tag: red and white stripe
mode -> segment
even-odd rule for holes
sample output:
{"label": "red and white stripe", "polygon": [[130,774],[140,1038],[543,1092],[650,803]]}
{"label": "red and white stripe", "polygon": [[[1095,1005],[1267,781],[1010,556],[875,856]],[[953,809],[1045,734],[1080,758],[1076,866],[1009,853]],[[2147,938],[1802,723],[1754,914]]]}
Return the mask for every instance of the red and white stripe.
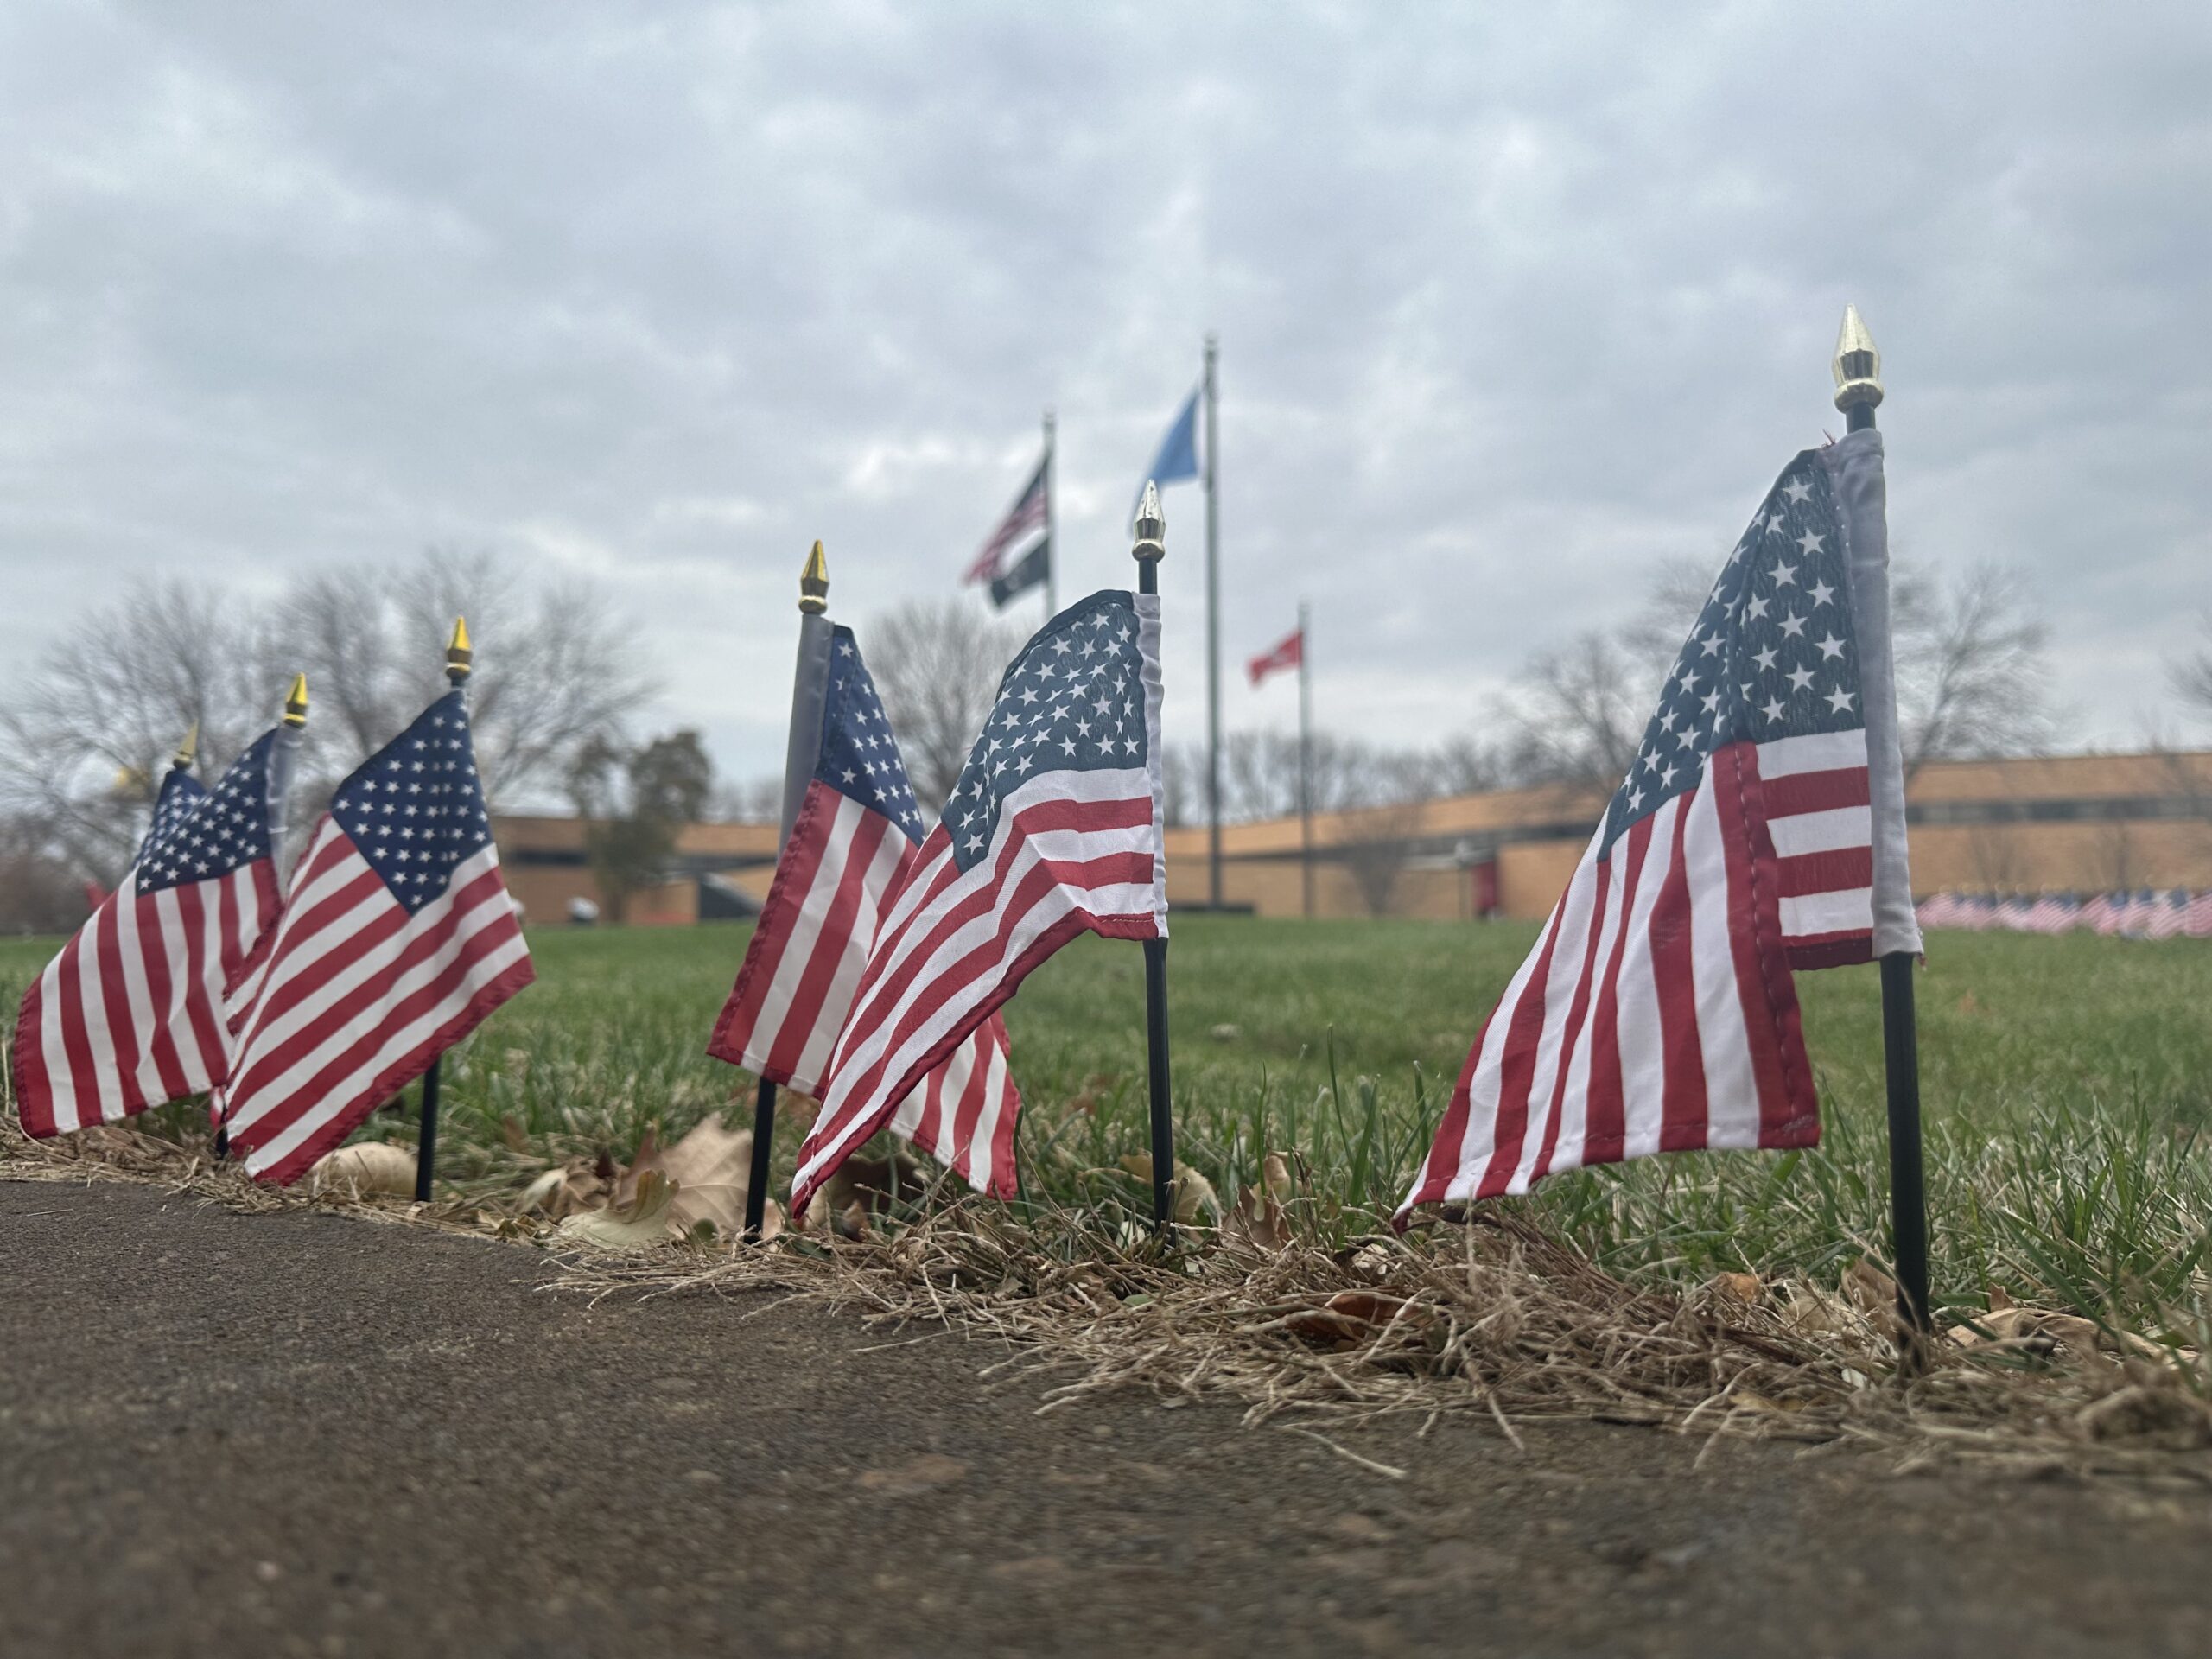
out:
{"label": "red and white stripe", "polygon": [[[853,1004],[887,896],[917,852],[915,843],[888,818],[817,779],[810,783],[735,983],[709,1045],[709,1054],[817,1098],[834,1044]],[[1009,1198],[1015,1191],[1012,1145],[1020,1101],[1010,1071],[1003,1024],[994,1019],[975,1031],[906,1099],[890,1126],[919,1149],[945,1163],[979,1191]]]}
{"label": "red and white stripe", "polygon": [[1872,955],[1872,830],[1866,733],[1862,728],[1777,740],[1756,745],[1763,815],[1772,842],[1783,938],[1794,967],[1814,968],[1870,961]]}
{"label": "red and white stripe", "polygon": [[[1601,856],[1603,830],[1592,840],[1532,955],[1522,965],[1475,1043],[1426,1165],[1398,1217],[1402,1225],[1414,1205],[1462,1202],[1526,1191],[1535,1179],[1563,1169],[1689,1148],[1796,1147],[1817,1144],[1820,1124],[1789,963],[1806,950],[1828,961],[1866,960],[1872,918],[1863,865],[1847,855],[1866,837],[1865,791],[1834,777],[1854,770],[1836,734],[1726,746],[1707,759],[1698,785],[1631,823]],[[1857,809],[1855,836],[1838,817]],[[1776,836],[1777,817],[1796,826]]]}
{"label": "red and white stripe", "polygon": [[1046,527],[1049,505],[1046,480],[1041,467],[1007,514],[972,560],[963,578],[964,583],[988,582],[1001,575],[1007,554],[1027,535]]}
{"label": "red and white stripe", "polygon": [[276,910],[277,881],[271,859],[252,860],[222,876],[141,893],[134,868],[29,988],[22,1006],[10,1057],[14,1086],[22,1128],[34,1136],[48,1136],[121,1119],[147,1108],[205,1091],[225,1077],[230,1052],[219,1006],[226,984],[262,938]]}
{"label": "red and white stripe", "polygon": [[2193,895],[2187,905],[2184,914],[2183,931],[2185,936],[2193,938],[2212,938],[2212,892],[2201,892]]}
{"label": "red and white stripe", "polygon": [[823,1110],[802,1147],[792,1199],[798,1211],[849,1153],[880,1128],[918,1083],[1013,995],[1021,978],[1069,939],[1084,931],[1133,939],[1166,936],[1155,779],[1148,767],[1077,772],[1047,772],[1005,797],[989,849],[964,873],[955,861],[950,831],[942,823],[931,831],[890,898],[827,1077]]}
{"label": "red and white stripe", "polygon": [[496,848],[488,842],[454,867],[445,892],[410,916],[334,819],[326,814],[296,870],[262,972],[238,989],[251,1000],[237,1008],[240,1033],[231,1075],[215,1103],[250,1174],[282,1185],[293,1180],[535,975],[499,872]]}

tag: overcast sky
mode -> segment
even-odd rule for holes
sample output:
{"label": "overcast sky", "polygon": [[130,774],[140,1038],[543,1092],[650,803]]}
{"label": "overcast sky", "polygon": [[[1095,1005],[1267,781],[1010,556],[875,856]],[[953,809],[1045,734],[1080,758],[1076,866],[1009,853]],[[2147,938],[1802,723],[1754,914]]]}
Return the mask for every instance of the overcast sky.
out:
{"label": "overcast sky", "polygon": [[[801,557],[823,537],[843,620],[946,592],[1033,463],[1040,410],[1059,412],[1063,594],[1129,581],[1125,513],[1141,471],[1219,331],[1224,655],[1239,664],[1313,602],[1319,719],[1402,742],[1469,728],[1530,649],[1628,610],[1654,561],[1685,552],[1719,558],[1791,452],[1839,430],[1827,365],[1843,302],[1856,300],[1885,353],[1894,544],[1928,565],[2014,564],[2042,597],[2072,742],[2126,743],[2171,711],[2158,667],[2212,598],[2212,7],[2050,5],[1620,7],[805,5],[765,8],[463,3],[92,5],[0,0],[0,692],[86,608],[132,580],[167,574],[260,588],[296,567],[458,543],[595,578],[651,631],[668,680],[655,726],[700,725],[732,778],[779,766]],[[1189,484],[1167,493],[1170,734],[1202,727],[1199,496]],[[1289,724],[1295,691],[1230,675],[1227,725]]]}

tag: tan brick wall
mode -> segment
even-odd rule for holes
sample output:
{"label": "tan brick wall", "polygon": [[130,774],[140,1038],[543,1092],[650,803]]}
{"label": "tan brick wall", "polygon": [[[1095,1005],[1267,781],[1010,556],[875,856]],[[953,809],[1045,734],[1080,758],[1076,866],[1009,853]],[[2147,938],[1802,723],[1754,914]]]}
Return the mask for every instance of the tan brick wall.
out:
{"label": "tan brick wall", "polygon": [[[1916,891],[2100,890],[2150,886],[2212,889],[2212,822],[2158,817],[2114,822],[2031,822],[1992,825],[1921,824],[1910,835]],[[1580,855],[1602,803],[1597,798],[1551,788],[1461,797],[1402,807],[1316,815],[1316,913],[1327,917],[1367,915],[1366,896],[1342,855],[1345,847],[1386,839],[1473,842],[1549,826],[1561,834],[1503,844],[1497,853],[1499,906],[1509,916],[1538,919],[1548,912]],[[2212,800],[2212,753],[2056,757],[2006,761],[1938,763],[1923,768],[1909,791],[1911,801],[1940,811],[1942,803]],[[1224,826],[1224,899],[1270,917],[1298,917],[1303,910],[1296,819]],[[536,922],[558,921],[571,895],[600,898],[588,866],[524,863],[514,855],[522,850],[580,852],[583,827],[573,818],[501,818],[494,822],[512,887]],[[725,877],[758,899],[766,896],[778,839],[774,825],[702,824],[688,827],[678,845],[686,855],[729,857]],[[1452,921],[1467,913],[1469,874],[1433,855],[1408,861],[1392,883],[1387,914]],[[1207,837],[1204,828],[1183,826],[1166,835],[1170,906],[1198,906],[1207,899]],[[632,920],[671,923],[696,920],[696,886],[688,880],[634,900]]]}

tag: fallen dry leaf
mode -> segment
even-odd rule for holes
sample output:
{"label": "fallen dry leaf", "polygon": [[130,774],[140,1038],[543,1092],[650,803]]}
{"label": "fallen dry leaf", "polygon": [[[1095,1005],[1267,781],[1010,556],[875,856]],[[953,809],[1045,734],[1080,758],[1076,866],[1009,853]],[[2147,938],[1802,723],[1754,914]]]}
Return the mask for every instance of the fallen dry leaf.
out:
{"label": "fallen dry leaf", "polygon": [[1898,1293],[1896,1281],[1863,1257],[1854,1262],[1843,1275],[1842,1294],[1869,1322],[1887,1333],[1896,1331]]}
{"label": "fallen dry leaf", "polygon": [[1319,1306],[1294,1312],[1282,1321],[1283,1328],[1301,1339],[1319,1345],[1342,1348],[1363,1344],[1389,1332],[1402,1336],[1424,1334],[1435,1321],[1434,1313],[1423,1305],[1398,1295],[1379,1291],[1348,1290],[1333,1295]]}
{"label": "fallen dry leaf", "polygon": [[706,1224],[722,1236],[734,1236],[742,1231],[753,1135],[750,1130],[733,1132],[723,1128],[720,1112],[702,1120],[660,1157],[660,1168],[676,1188],[671,1212],[681,1232],[689,1233]]}
{"label": "fallen dry leaf", "polygon": [[556,1229],[557,1237],[600,1249],[632,1249],[667,1242],[671,1236],[670,1212],[673,1196],[669,1181],[658,1170],[647,1170],[632,1184],[628,1202],[569,1216]]}
{"label": "fallen dry leaf", "polygon": [[416,1155],[405,1148],[387,1143],[369,1142],[340,1147],[323,1156],[310,1168],[310,1191],[349,1192],[356,1196],[383,1194],[412,1197],[416,1183]]}
{"label": "fallen dry leaf", "polygon": [[[1180,1224],[1195,1224],[1203,1211],[1219,1218],[1223,1209],[1217,1193],[1209,1180],[1195,1168],[1178,1160],[1173,1186],[1173,1218]],[[1153,1180],[1153,1161],[1148,1152],[1124,1155],[1119,1161],[1119,1167],[1148,1186]]]}
{"label": "fallen dry leaf", "polygon": [[[1264,1252],[1277,1252],[1287,1248],[1293,1239],[1284,1206],[1293,1191],[1287,1164],[1280,1154],[1270,1152],[1264,1156],[1259,1185],[1246,1188],[1240,1193],[1236,1205],[1222,1218],[1221,1231],[1225,1243],[1240,1243]],[[1147,1159],[1146,1177],[1149,1179],[1149,1162]]]}

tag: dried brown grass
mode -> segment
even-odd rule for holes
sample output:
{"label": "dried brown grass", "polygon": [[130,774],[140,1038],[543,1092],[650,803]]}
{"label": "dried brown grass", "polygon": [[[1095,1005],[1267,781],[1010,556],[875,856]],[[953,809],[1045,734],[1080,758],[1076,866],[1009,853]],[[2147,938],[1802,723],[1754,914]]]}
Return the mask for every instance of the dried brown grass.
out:
{"label": "dried brown grass", "polygon": [[2178,1472],[2212,1484],[2212,1412],[2202,1363],[2009,1344],[1938,1344],[1913,1375],[1902,1370],[1888,1313],[1808,1285],[1757,1287],[1717,1283],[1685,1297],[1623,1283],[1505,1208],[1402,1239],[1381,1235],[1333,1251],[1296,1240],[1274,1249],[1186,1230],[1166,1249],[1060,1209],[1037,1213],[963,1200],[898,1229],[859,1240],[791,1234],[768,1249],[568,1258],[561,1287],[596,1296],[775,1291],[884,1325],[938,1321],[1006,1346],[994,1373],[1042,1384],[1041,1412],[1109,1389],[1241,1404],[1245,1421],[1481,1414],[1511,1438],[1515,1421],[1579,1417],[1684,1433],[1890,1447],[1907,1467],[1969,1456],[2030,1471]]}

